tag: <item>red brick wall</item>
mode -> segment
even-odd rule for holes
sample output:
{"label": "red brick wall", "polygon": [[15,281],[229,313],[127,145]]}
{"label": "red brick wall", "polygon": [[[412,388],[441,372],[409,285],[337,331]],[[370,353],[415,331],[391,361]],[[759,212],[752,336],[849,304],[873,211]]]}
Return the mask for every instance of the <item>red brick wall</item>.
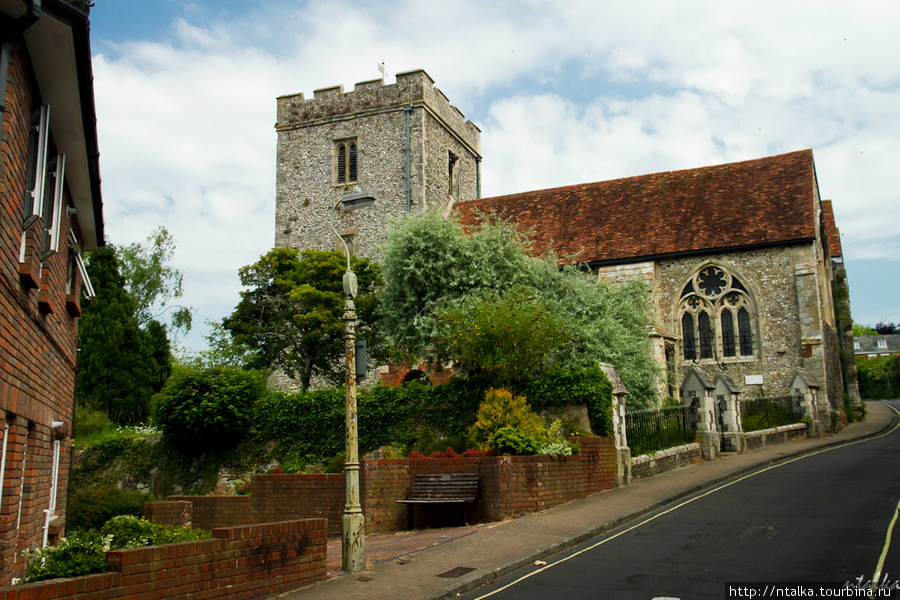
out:
{"label": "red brick wall", "polygon": [[409,506],[396,501],[405,498],[409,491],[411,479],[410,470],[410,461],[406,459],[384,459],[380,460],[363,461],[361,468],[361,495],[367,533],[389,532],[407,529],[409,522]]}
{"label": "red brick wall", "polygon": [[[204,529],[209,529],[270,522],[274,519],[257,518],[253,513],[250,496],[176,496],[169,499],[178,502],[188,501],[192,503],[192,526]],[[289,520],[286,518],[277,520]]]}
{"label": "red brick wall", "polygon": [[[67,248],[70,227],[77,229],[76,217],[63,220],[60,233],[60,251],[42,262],[37,258],[41,248],[41,220],[26,231],[26,266],[37,287],[31,287],[20,274],[20,251],[22,243],[29,128],[32,110],[41,105],[24,43],[17,39],[12,41],[5,101],[6,108],[0,141],[0,194],[3,204],[0,213],[0,434],[9,426],[2,503],[0,507],[0,585],[8,583],[23,566],[20,551],[43,542],[44,510],[49,507],[53,440],[62,439],[56,515],[51,534],[57,534],[64,526],[74,400],[74,389],[77,347],[77,318],[70,315],[66,308]],[[65,426],[55,430],[50,426],[53,421],[61,421]],[[66,203],[72,205],[66,190]]]}
{"label": "red brick wall", "polygon": [[263,597],[284,592],[325,578],[326,572],[327,538],[325,522],[322,518],[219,529],[213,531],[214,539],[108,552],[107,557],[108,572],[91,576],[47,581],[0,589],[0,600],[58,599],[89,600],[138,599],[142,598],[187,600],[204,599],[238,600]]}
{"label": "red brick wall", "polygon": [[144,517],[161,525],[166,526],[183,526],[188,527],[192,526],[193,520],[193,501],[181,501],[155,502],[149,502],[144,504]]}
{"label": "red brick wall", "polygon": [[[399,531],[409,528],[411,509],[416,527],[457,525],[466,522],[487,522],[544,509],[616,486],[616,460],[613,440],[606,438],[581,438],[581,451],[572,456],[557,458],[547,456],[438,458],[362,461],[360,473],[362,506],[366,519],[366,533]],[[221,526],[219,519],[235,518],[235,506],[250,506],[243,514],[257,522],[279,518],[302,518],[323,517],[328,519],[330,535],[340,534],[345,500],[344,476],[340,474],[300,474],[296,475],[259,475],[252,478],[250,496],[176,497],[194,502],[194,526],[208,528]],[[412,479],[417,473],[450,473],[455,472],[479,472],[481,477],[476,503],[465,506],[439,505],[430,506],[401,504],[396,501],[407,497]]]}
{"label": "red brick wall", "polygon": [[329,521],[329,533],[341,533],[341,517],[345,500],[344,487],[344,476],[340,474],[301,474],[289,475],[279,474],[277,475],[257,475],[252,478],[250,497],[254,514],[259,521],[292,518],[325,518]]}
{"label": "red brick wall", "polygon": [[581,451],[568,457],[532,456],[500,457],[489,457],[482,459],[479,498],[480,520],[495,521],[521,514],[543,510],[600,491],[614,488],[616,484],[616,464],[614,442],[607,438],[585,438],[580,440]]}

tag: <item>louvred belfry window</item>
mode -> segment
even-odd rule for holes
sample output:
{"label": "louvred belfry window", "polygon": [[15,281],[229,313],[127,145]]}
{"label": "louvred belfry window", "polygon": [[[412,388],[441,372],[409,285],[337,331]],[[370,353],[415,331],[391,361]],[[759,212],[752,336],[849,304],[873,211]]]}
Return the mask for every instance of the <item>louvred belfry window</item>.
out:
{"label": "louvred belfry window", "polygon": [[339,184],[346,184],[358,181],[358,154],[357,143],[354,141],[343,141],[336,144],[336,182]]}

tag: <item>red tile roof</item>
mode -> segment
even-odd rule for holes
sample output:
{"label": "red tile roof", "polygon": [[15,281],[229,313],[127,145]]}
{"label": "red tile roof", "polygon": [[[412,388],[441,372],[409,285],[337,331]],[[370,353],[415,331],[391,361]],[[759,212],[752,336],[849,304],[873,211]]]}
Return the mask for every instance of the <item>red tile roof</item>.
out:
{"label": "red tile roof", "polygon": [[823,216],[831,258],[838,258],[842,257],[842,252],[839,229],[837,228],[831,200],[822,200],[821,204],[823,212]]}
{"label": "red tile roof", "polygon": [[623,179],[514,194],[459,203],[454,207],[464,225],[474,223],[479,211],[489,215],[498,215],[516,222],[522,230],[529,231],[535,253],[554,250],[565,263],[573,254],[579,262],[613,262],[640,258],[812,240],[815,236],[815,217],[816,181],[812,150],[804,150],[767,158],[709,167],[645,175]]}

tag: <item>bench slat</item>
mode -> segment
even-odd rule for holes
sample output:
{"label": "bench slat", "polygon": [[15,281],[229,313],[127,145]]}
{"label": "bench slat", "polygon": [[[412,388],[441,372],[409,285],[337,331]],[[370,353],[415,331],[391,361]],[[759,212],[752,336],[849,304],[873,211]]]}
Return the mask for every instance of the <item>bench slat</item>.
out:
{"label": "bench slat", "polygon": [[475,502],[480,476],[472,473],[463,473],[443,474],[437,473],[435,474],[420,474],[415,476],[407,499],[396,501],[400,503],[466,503]]}

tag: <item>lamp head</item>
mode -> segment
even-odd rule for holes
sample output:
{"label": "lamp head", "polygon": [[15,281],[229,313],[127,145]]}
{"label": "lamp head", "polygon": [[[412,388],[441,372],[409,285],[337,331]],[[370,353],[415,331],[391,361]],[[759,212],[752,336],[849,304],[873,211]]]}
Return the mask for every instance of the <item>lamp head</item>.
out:
{"label": "lamp head", "polygon": [[373,195],[367,192],[363,192],[359,186],[355,187],[353,192],[344,195],[340,202],[340,203],[345,211],[350,211],[367,208],[371,207],[375,203],[375,199]]}

